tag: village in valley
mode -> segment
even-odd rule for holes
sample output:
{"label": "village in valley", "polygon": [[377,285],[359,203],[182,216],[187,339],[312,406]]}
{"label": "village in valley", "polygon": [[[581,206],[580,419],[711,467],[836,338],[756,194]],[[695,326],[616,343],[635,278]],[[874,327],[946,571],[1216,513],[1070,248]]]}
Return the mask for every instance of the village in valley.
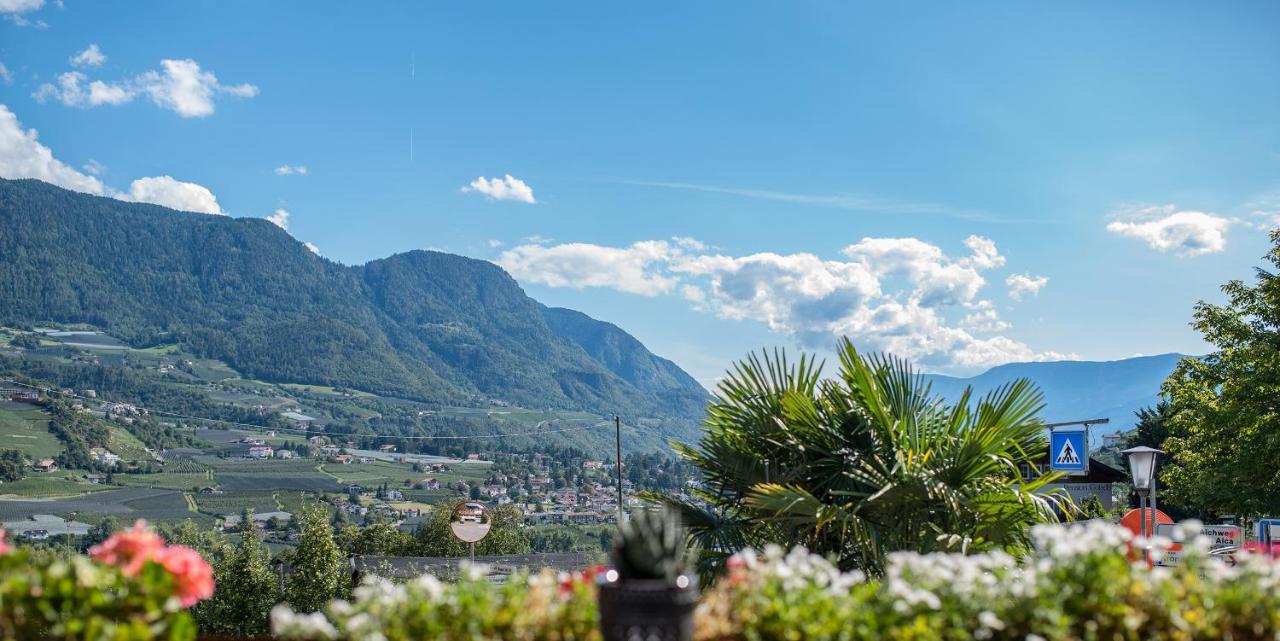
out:
{"label": "village in valley", "polygon": [[[368,400],[368,395],[305,388],[268,392],[258,383],[190,380],[189,388],[240,408],[240,415],[254,417],[262,426],[232,421],[193,420],[118,400],[106,389],[44,387],[11,379],[0,379],[0,417],[5,427],[23,430],[8,434],[23,454],[19,472],[0,484],[0,519],[13,535],[37,540],[84,535],[106,516],[124,521],[142,518],[158,523],[190,520],[230,532],[240,529],[243,514],[252,510],[254,523],[269,539],[286,543],[298,534],[291,521],[299,506],[318,499],[353,523],[386,522],[412,533],[435,506],[473,498],[519,511],[526,527],[569,525],[587,529],[581,540],[596,543],[598,530],[617,519],[620,488],[623,509],[639,506],[641,491],[683,491],[698,484],[691,469],[666,455],[629,454],[619,489],[614,458],[570,446],[424,452],[424,440],[354,434],[321,411],[345,400]],[[10,329],[0,351],[71,363],[123,356],[105,337],[86,343],[83,332],[71,346],[50,330],[41,335],[43,343],[12,339],[26,334]],[[170,384],[211,367],[171,355],[148,360],[145,354],[134,356],[133,367],[145,377]],[[455,410],[466,416],[509,416],[520,409],[495,400],[487,411]],[[410,409],[403,411],[414,420],[440,420],[450,409]],[[58,412],[73,412],[85,427],[59,427]],[[83,444],[90,440],[83,456],[68,456],[67,443]],[[492,439],[471,441],[467,447],[503,444]],[[548,424],[553,418],[540,418],[533,426]],[[606,416],[592,421],[611,427]]]}

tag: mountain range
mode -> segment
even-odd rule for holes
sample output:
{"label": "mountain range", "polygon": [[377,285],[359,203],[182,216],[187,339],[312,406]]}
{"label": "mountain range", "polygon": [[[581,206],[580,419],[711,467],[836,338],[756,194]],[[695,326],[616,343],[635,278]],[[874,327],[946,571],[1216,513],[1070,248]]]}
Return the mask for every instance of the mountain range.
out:
{"label": "mountain range", "polygon": [[535,408],[574,409],[638,416],[694,418],[701,414],[708,392],[672,362],[655,355],[622,329],[571,310],[546,307],[529,297],[505,271],[489,262],[434,251],[411,251],[353,267],[326,260],[268,220],[199,214],[71,192],[37,180],[0,180],[0,324],[29,328],[44,323],[92,325],[136,347],[178,345],[198,356],[222,360],[245,376],[269,381],[330,385],[446,405],[499,401]]}
{"label": "mountain range", "polygon": [[[673,362],[655,355],[623,329],[570,309],[547,307],[527,296],[514,279],[494,263],[433,251],[412,251],[350,267],[320,257],[279,227],[263,219],[205,215],[71,192],[36,180],[0,180],[0,324],[28,328],[44,323],[92,325],[134,346],[179,345],[195,355],[223,360],[244,376],[268,381],[330,385],[440,404],[473,404],[499,401],[535,408],[571,409],[690,420],[700,418],[709,393]],[[935,393],[954,400],[968,384],[981,394],[1018,377],[1031,378],[1045,394],[1045,419],[1052,422],[1107,417],[1112,423],[1097,430],[1100,434],[1131,426],[1134,410],[1156,403],[1160,384],[1183,355],[1169,354],[1104,362],[1073,361],[1006,364],[969,378],[927,375]]]}
{"label": "mountain range", "polygon": [[1046,422],[1065,422],[1108,417],[1110,423],[1092,428],[1095,435],[1125,430],[1134,424],[1134,411],[1157,403],[1161,385],[1185,354],[1171,354],[1137,357],[1113,361],[1071,361],[1012,363],[995,367],[976,376],[961,378],[939,375],[925,375],[934,392],[949,400],[958,398],[966,386],[972,386],[976,395],[981,395],[1018,378],[1027,378],[1036,384],[1044,394],[1045,407],[1042,416]]}

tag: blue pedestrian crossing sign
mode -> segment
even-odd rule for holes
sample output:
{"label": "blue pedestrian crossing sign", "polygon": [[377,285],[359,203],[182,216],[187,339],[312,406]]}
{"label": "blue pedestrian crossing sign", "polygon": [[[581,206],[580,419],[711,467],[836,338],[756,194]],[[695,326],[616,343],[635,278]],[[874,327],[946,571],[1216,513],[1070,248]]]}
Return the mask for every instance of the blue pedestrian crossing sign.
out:
{"label": "blue pedestrian crossing sign", "polygon": [[1065,472],[1071,474],[1086,474],[1088,467],[1088,457],[1086,432],[1082,430],[1054,430],[1050,436],[1050,468],[1055,471]]}

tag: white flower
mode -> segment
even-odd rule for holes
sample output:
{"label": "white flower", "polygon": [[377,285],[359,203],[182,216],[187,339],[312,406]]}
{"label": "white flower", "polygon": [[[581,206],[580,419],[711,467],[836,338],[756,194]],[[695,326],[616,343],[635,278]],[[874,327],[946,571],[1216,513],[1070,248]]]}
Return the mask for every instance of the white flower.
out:
{"label": "white flower", "polygon": [[338,630],[319,612],[307,614],[297,614],[286,605],[276,605],[270,612],[273,634],[285,638],[329,641],[338,639],[339,635]]}

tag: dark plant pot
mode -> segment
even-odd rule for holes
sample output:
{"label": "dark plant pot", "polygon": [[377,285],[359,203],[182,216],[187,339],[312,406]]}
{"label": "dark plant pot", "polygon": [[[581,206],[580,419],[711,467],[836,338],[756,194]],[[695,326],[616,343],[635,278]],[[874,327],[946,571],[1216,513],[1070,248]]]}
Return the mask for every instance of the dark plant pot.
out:
{"label": "dark plant pot", "polygon": [[608,582],[603,576],[598,585],[598,601],[603,641],[692,641],[694,629],[694,612],[699,598],[696,576],[688,575],[686,587],[677,587],[664,580],[637,580]]}

